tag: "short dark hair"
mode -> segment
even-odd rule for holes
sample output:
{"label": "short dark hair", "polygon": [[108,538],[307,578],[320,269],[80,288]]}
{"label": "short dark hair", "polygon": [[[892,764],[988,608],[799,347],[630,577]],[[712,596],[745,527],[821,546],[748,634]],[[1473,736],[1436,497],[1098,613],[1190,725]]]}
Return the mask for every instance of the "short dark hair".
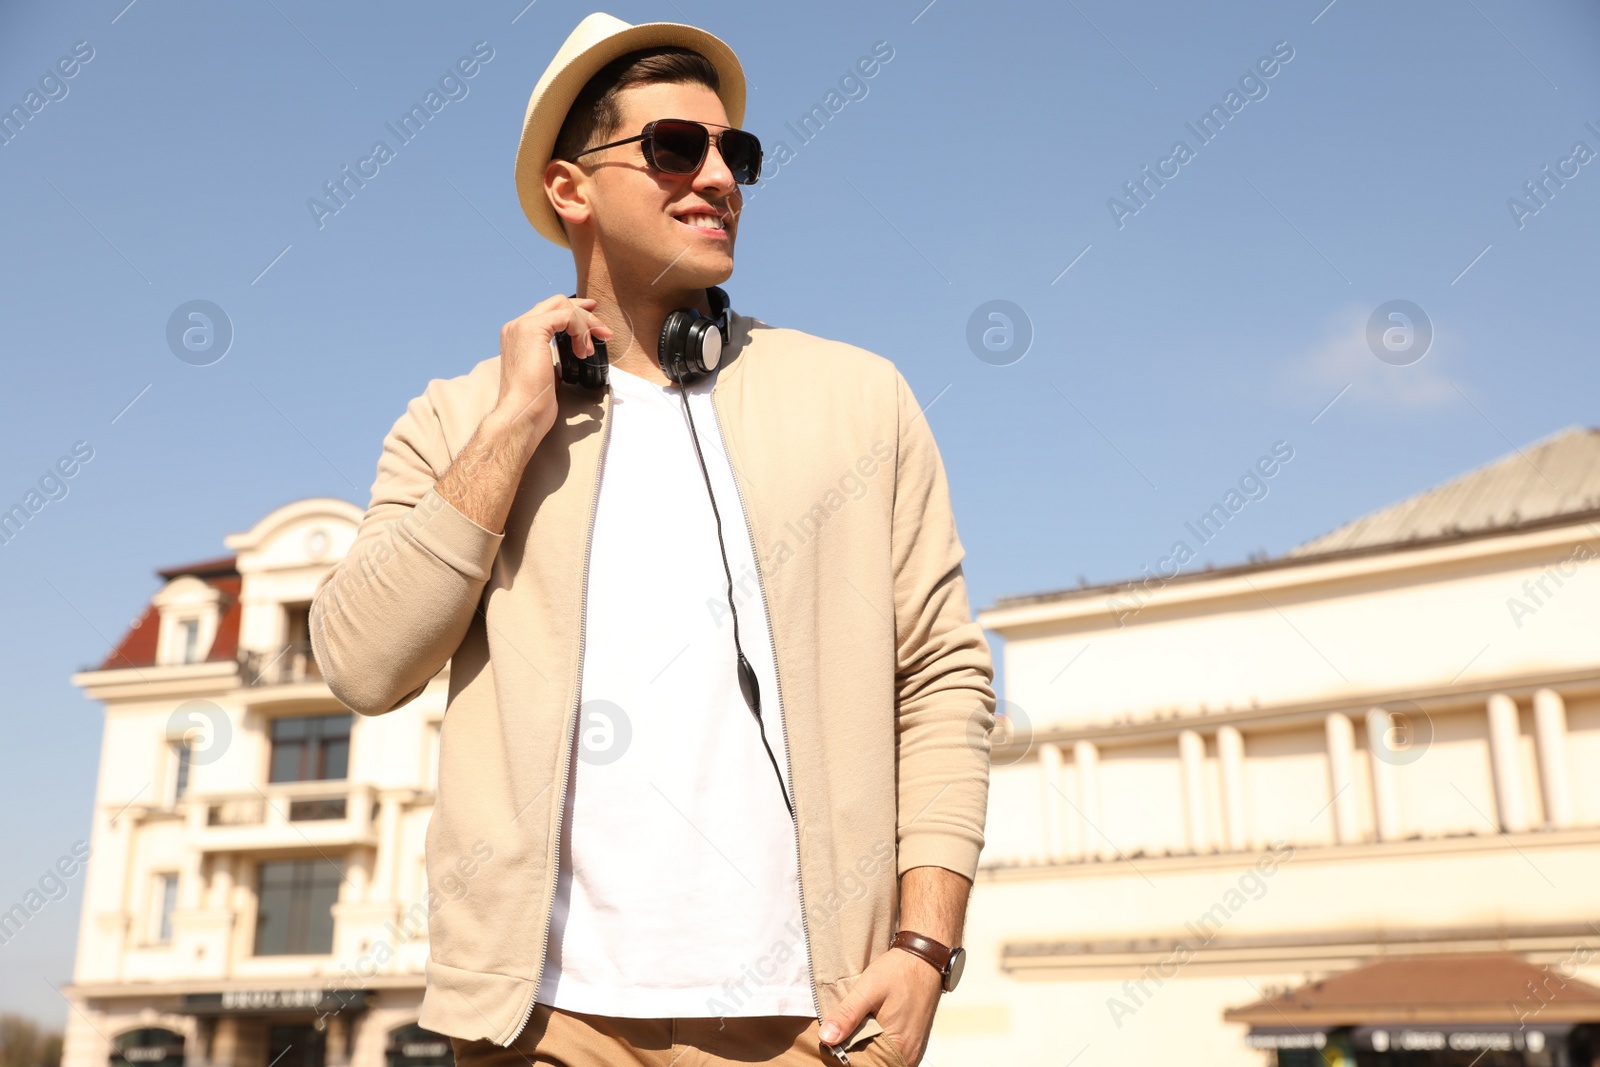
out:
{"label": "short dark hair", "polygon": [[715,92],[720,91],[718,74],[712,63],[699,53],[679,47],[657,47],[628,53],[608,63],[587,82],[572,104],[555,141],[552,159],[567,160],[584,149],[609,138],[620,124],[621,116],[617,98],[621,90],[637,85],[658,83],[701,84]]}

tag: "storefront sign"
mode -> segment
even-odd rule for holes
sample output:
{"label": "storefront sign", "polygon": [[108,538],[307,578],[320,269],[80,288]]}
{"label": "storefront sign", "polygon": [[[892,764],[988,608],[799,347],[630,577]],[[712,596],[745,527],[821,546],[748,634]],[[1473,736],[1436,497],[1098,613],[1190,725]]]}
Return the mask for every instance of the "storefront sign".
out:
{"label": "storefront sign", "polygon": [[227,990],[219,993],[187,994],[184,1000],[184,1011],[198,1015],[218,1015],[292,1013],[334,1014],[347,1009],[364,1008],[371,993],[366,990],[338,990],[314,988]]}
{"label": "storefront sign", "polygon": [[1351,1037],[1356,1048],[1380,1053],[1446,1051],[1480,1054],[1491,1052],[1540,1053],[1550,1046],[1561,1042],[1572,1029],[1572,1025],[1523,1026],[1509,1023],[1502,1025],[1443,1025],[1409,1024],[1386,1026],[1364,1026],[1355,1028]]}
{"label": "storefront sign", "polygon": [[1277,1050],[1282,1049],[1323,1049],[1327,1043],[1327,1033],[1322,1029],[1253,1027],[1245,1038],[1245,1044],[1251,1048]]}

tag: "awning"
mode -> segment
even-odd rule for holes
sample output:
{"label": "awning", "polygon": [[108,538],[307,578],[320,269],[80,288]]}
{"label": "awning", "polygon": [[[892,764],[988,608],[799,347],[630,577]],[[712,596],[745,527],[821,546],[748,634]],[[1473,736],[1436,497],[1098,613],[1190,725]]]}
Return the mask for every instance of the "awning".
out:
{"label": "awning", "polygon": [[1512,1032],[1540,1031],[1548,1038],[1566,1034],[1574,1024],[1600,1023],[1600,989],[1575,978],[1579,962],[1572,958],[1541,965],[1514,954],[1443,954],[1387,958],[1321,979],[1224,1013],[1225,1021],[1249,1024],[1262,1034],[1356,1028],[1375,1041],[1445,1042],[1441,1045],[1416,1045],[1449,1049],[1452,1034],[1459,1034],[1460,1048],[1477,1050],[1487,1046],[1470,1042],[1503,1041]]}

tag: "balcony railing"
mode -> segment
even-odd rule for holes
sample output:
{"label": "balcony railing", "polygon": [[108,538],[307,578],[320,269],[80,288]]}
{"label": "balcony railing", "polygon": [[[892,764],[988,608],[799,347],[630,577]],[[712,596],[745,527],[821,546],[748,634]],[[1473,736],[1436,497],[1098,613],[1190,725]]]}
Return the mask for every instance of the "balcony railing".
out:
{"label": "balcony railing", "polygon": [[286,644],[274,650],[241,650],[238,655],[243,683],[250,687],[319,681],[322,677],[315,661],[310,643],[306,641]]}
{"label": "balcony railing", "polygon": [[373,836],[377,802],[369,785],[339,781],[309,781],[275,784],[247,793],[210,794],[190,798],[189,825],[197,846],[207,851],[235,851],[241,849],[295,845],[309,841],[319,845],[365,843]]}
{"label": "balcony railing", "polygon": [[341,787],[338,795],[297,798],[290,795],[266,796],[260,795],[217,798],[207,805],[206,826],[211,827],[234,827],[263,825],[269,822],[311,822],[347,819],[348,809],[348,787]]}

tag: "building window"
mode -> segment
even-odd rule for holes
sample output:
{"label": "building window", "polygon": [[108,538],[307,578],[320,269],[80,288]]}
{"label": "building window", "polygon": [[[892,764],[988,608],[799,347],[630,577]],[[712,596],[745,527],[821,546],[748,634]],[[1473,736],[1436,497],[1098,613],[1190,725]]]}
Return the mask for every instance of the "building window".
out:
{"label": "building window", "polygon": [[258,867],[255,955],[330,954],[333,946],[333,922],[332,911],[343,876],[342,862],[318,858],[262,862]]}
{"label": "building window", "polygon": [[179,880],[178,874],[170,872],[158,874],[155,879],[153,930],[154,941],[159,944],[170,944],[173,936],[173,917],[177,903]]}
{"label": "building window", "polygon": [[310,639],[309,618],[310,603],[285,605],[285,646],[280,654],[279,669],[284,682],[313,680],[320,679],[321,675],[316,665]]}
{"label": "building window", "polygon": [[180,622],[180,643],[181,653],[180,662],[185,664],[197,662],[200,658],[199,651],[200,619],[187,619]]}
{"label": "building window", "polygon": [[277,718],[270,726],[271,754],[269,783],[302,781],[337,780],[347,778],[350,735],[352,716],[347,714]]}
{"label": "building window", "polygon": [[172,742],[172,748],[175,764],[173,795],[173,801],[183,800],[188,790],[192,760],[190,743],[186,737]]}
{"label": "building window", "polygon": [[308,603],[288,604],[284,605],[285,619],[285,643],[292,647],[310,649],[310,637],[309,620],[310,604]]}

